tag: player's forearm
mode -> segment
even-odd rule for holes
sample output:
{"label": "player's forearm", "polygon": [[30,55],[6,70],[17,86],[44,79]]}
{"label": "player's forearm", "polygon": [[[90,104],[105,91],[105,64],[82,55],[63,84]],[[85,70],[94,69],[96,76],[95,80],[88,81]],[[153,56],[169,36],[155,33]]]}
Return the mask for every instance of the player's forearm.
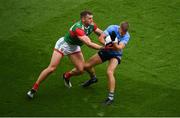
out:
{"label": "player's forearm", "polygon": [[95,43],[91,42],[92,41],[88,38],[90,37],[84,36],[79,36],[78,38],[85,44],[89,47],[94,48],[92,49],[97,49],[98,50],[102,48],[103,47]]}
{"label": "player's forearm", "polygon": [[98,38],[100,43],[103,45],[105,45],[105,42],[103,37],[100,37]]}
{"label": "player's forearm", "polygon": [[118,51],[123,49],[125,46],[120,44],[114,43],[113,45],[113,49]]}
{"label": "player's forearm", "polygon": [[103,39],[107,36],[106,35],[102,33],[99,37],[100,38],[98,38],[100,43],[104,45],[105,45],[105,40]]}
{"label": "player's forearm", "polygon": [[88,45],[87,46],[97,50],[99,50],[103,47],[95,43],[91,42],[90,42],[86,44]]}

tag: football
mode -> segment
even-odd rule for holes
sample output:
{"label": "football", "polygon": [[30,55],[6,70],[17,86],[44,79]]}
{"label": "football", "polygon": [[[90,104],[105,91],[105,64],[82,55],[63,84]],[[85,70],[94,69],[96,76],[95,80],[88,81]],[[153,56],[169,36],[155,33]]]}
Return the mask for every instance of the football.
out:
{"label": "football", "polygon": [[105,45],[107,46],[108,45],[112,45],[113,43],[114,42],[118,42],[117,36],[114,41],[113,40],[112,42],[111,36],[107,36],[105,39]]}
{"label": "football", "polygon": [[113,43],[112,42],[112,41],[110,36],[107,36],[105,39],[105,44],[106,46]]}

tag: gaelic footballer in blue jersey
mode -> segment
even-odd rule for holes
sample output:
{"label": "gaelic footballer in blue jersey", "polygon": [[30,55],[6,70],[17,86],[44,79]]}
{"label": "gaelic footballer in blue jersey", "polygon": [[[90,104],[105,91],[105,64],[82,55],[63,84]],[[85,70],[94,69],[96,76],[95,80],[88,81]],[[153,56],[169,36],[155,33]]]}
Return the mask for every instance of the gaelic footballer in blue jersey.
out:
{"label": "gaelic footballer in blue jersey", "polygon": [[[104,102],[106,106],[107,105],[111,104],[114,100],[115,83],[115,79],[114,74],[116,68],[120,62],[122,57],[122,53],[130,38],[130,36],[128,32],[129,24],[128,22],[123,22],[119,25],[121,26],[115,25],[111,25],[100,35],[99,39],[100,43],[101,43],[107,47],[108,47],[107,51],[106,48],[102,50],[101,50],[90,58],[84,65],[84,69],[89,72],[89,74],[93,77],[82,84],[83,87],[87,87],[91,85],[92,84],[97,82],[95,71],[91,68],[106,61],[110,61],[109,62],[107,70],[107,74],[109,82],[108,84],[109,88],[109,92],[108,96]],[[68,73],[72,76],[78,75],[77,74],[77,69],[75,68]],[[81,74],[83,73],[78,73]],[[75,73],[76,71],[76,75]]]}
{"label": "gaelic footballer in blue jersey", "polygon": [[[118,64],[120,64],[122,56],[123,50],[127,44],[130,38],[130,36],[128,32],[129,24],[128,22],[123,22],[119,25],[121,26],[115,25],[111,25],[103,32],[99,38],[99,40],[102,44],[111,45],[112,48],[108,50],[102,50],[100,51],[89,59],[86,63],[85,66],[86,69],[92,68],[94,66],[98,64],[100,64],[106,61],[110,61],[109,62],[107,70],[107,74],[109,82],[108,85],[109,89],[109,93],[107,98],[104,103],[108,105],[112,103],[114,100],[115,83],[115,79],[114,74],[116,68]],[[84,86],[88,86],[92,84],[94,80],[93,81],[90,79],[84,83]],[[109,35],[111,39],[111,43],[107,44],[107,42],[105,42],[105,39],[109,37]]]}
{"label": "gaelic footballer in blue jersey", "polygon": [[[113,47],[112,48],[108,50],[102,50],[100,51],[89,59],[85,64],[85,69],[87,70],[93,67],[106,61],[109,61],[108,68],[107,68],[108,84],[109,90],[108,97],[105,99],[104,104],[108,105],[112,103],[114,100],[115,83],[115,79],[114,74],[116,68],[121,61],[123,50],[127,44],[130,38],[130,36],[128,32],[129,24],[128,22],[123,22],[119,25],[121,26],[115,25],[111,25],[103,32],[99,38],[99,41],[103,44],[109,46]],[[98,81],[96,80],[90,79],[83,84],[84,87],[86,87]],[[111,42],[107,42],[107,38],[111,38]]]}
{"label": "gaelic footballer in blue jersey", "polygon": [[[130,38],[130,36],[128,32],[125,28],[128,27],[128,23],[126,22],[125,22],[120,25],[122,26],[114,25],[110,25],[99,38],[100,42],[106,45],[112,45],[113,49],[109,50],[102,50],[98,52],[98,53],[101,58],[103,62],[112,58],[116,58],[118,61],[119,64],[122,56],[123,49],[128,42]],[[112,42],[106,42],[108,37],[110,37],[111,41]]]}

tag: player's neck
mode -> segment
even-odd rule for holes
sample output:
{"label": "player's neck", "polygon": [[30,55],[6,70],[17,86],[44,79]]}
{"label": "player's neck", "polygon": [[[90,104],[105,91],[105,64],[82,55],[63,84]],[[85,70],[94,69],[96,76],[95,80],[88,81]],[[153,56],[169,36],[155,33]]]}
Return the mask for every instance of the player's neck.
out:
{"label": "player's neck", "polygon": [[85,27],[87,28],[89,25],[84,23],[81,19],[81,22],[84,26]]}

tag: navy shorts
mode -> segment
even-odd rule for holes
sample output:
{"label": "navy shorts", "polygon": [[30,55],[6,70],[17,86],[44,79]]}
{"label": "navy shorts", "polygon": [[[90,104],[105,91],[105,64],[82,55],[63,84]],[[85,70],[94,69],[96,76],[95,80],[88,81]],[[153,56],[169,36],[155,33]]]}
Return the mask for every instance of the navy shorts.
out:
{"label": "navy shorts", "polygon": [[118,64],[120,64],[121,60],[121,55],[115,55],[111,53],[108,51],[100,50],[98,53],[99,57],[101,58],[102,62],[104,62],[111,59],[112,58],[116,58],[118,60]]}

